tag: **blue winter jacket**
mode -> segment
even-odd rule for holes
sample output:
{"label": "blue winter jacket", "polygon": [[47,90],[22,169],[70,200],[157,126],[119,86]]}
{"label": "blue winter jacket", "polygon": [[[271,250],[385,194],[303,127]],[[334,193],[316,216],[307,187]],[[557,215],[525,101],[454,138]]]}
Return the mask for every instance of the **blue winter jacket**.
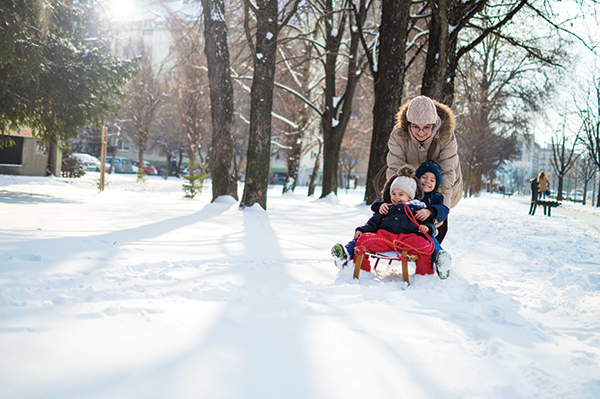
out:
{"label": "blue winter jacket", "polygon": [[449,209],[444,203],[444,199],[443,195],[436,191],[425,193],[425,194],[422,200],[432,212],[432,218],[434,218],[439,222],[445,221],[449,213]]}
{"label": "blue winter jacket", "polygon": [[[383,215],[377,213],[370,218],[365,225],[358,227],[356,230],[363,232],[375,232],[380,229],[383,229],[395,234],[403,234],[418,233],[418,226],[409,217],[406,213],[404,206],[407,205],[413,215],[417,210],[425,208],[424,204],[420,205],[414,205],[419,202],[414,200],[408,204],[391,205],[387,214]],[[435,226],[430,222],[421,223],[428,227],[430,236],[435,233]]]}
{"label": "blue winter jacket", "polygon": [[[426,204],[427,208],[432,211],[432,216],[426,220],[432,223],[434,218],[439,222],[444,221],[447,217],[449,213],[449,208],[443,203],[444,199],[443,195],[436,191],[434,191],[429,193],[425,193],[422,201]],[[381,199],[376,199],[371,206],[371,210],[375,213],[379,213],[379,208],[385,202]]]}

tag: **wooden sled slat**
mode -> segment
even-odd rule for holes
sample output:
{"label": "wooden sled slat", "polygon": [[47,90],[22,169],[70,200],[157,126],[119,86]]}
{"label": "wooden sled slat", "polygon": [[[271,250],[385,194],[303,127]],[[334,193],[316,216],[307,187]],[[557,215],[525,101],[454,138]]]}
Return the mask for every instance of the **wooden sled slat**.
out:
{"label": "wooden sled slat", "polygon": [[402,273],[403,281],[410,285],[408,269],[408,262],[414,262],[419,259],[418,255],[410,255],[405,251],[402,252],[400,257],[394,252],[379,253],[375,252],[367,251],[364,253],[359,253],[357,256],[353,275],[354,279],[359,279],[359,275],[364,257],[368,256],[377,260],[373,268],[374,269],[376,268],[380,259],[389,260],[390,265],[392,261],[400,261],[402,265]]}

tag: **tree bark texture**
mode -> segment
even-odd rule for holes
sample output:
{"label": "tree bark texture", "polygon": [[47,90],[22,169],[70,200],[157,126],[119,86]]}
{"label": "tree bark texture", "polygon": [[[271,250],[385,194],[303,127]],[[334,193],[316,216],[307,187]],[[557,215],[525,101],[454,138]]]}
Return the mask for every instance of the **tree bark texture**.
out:
{"label": "tree bark texture", "polygon": [[[350,45],[348,51],[348,58],[346,84],[341,98],[335,105],[334,100],[336,96],[337,59],[340,49],[341,40],[347,19],[347,15],[342,15],[341,20],[336,27],[337,33],[333,35],[333,27],[329,19],[325,18],[326,45],[325,68],[325,109],[321,118],[321,124],[323,131],[323,177],[321,199],[333,192],[337,194],[338,182],[338,174],[340,151],[345,131],[351,116],[353,99],[360,74],[357,74],[357,54],[360,41],[360,33],[355,29],[350,29]],[[333,0],[327,0],[325,10],[327,15],[333,13]],[[365,7],[364,1],[361,0],[360,15],[354,17],[363,18],[358,23],[364,23]]]}
{"label": "tree bark texture", "polygon": [[267,210],[267,190],[269,181],[271,144],[271,115],[272,109],[278,26],[278,7],[277,0],[259,0],[257,4],[256,17],[257,21],[256,42],[256,51],[254,55],[254,72],[251,93],[250,127],[247,157],[247,164],[244,193],[240,206],[245,207],[259,204],[263,209]]}
{"label": "tree bark texture", "polygon": [[321,163],[322,144],[320,141],[319,144],[318,149],[314,165],[309,184],[308,189],[308,196],[310,196],[314,195],[315,189],[317,182],[318,175]]}
{"label": "tree bark texture", "polygon": [[[299,112],[297,133],[293,136],[287,162],[288,172],[285,183],[283,187],[283,193],[290,191],[294,191],[297,184],[300,162],[302,155],[303,139],[310,122],[310,115],[311,109],[307,106],[303,106]],[[310,82],[312,77],[311,72],[311,60],[313,49],[312,45],[306,45],[305,49],[306,59],[302,67],[301,72],[302,95],[306,98],[310,100]]]}
{"label": "tree bark texture", "polygon": [[451,84],[448,81],[450,75],[454,76],[454,69],[450,67],[451,61],[451,53],[455,49],[451,46],[457,42],[450,43],[448,9],[450,0],[433,0],[431,10],[431,16],[429,24],[429,36],[425,70],[423,76],[421,94],[425,95],[431,98],[450,106],[453,100],[453,77]]}
{"label": "tree bark texture", "polygon": [[366,204],[371,204],[380,194],[374,187],[373,182],[380,169],[386,166],[386,157],[388,150],[388,140],[395,124],[395,116],[402,103],[405,72],[406,45],[408,36],[407,31],[412,0],[382,0],[382,17],[380,27],[380,47],[378,57],[378,68],[374,72],[374,91],[373,126],[365,195]]}
{"label": "tree bark texture", "polygon": [[211,104],[212,130],[211,164],[212,178],[212,201],[221,196],[229,195],[237,200],[237,171],[235,159],[235,142],[233,134],[233,90],[230,71],[230,64],[227,40],[227,29],[224,14],[224,0],[202,0],[204,16],[205,53],[207,60]]}

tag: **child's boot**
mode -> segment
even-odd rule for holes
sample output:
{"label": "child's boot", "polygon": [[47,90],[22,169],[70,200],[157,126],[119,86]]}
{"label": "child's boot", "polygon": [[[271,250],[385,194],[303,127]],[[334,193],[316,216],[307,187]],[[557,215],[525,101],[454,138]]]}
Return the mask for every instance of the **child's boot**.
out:
{"label": "child's boot", "polygon": [[449,253],[441,249],[434,258],[434,269],[440,278],[440,279],[444,279],[448,278],[450,274],[450,270],[452,262],[452,259]]}
{"label": "child's boot", "polygon": [[334,245],[331,249],[331,253],[334,259],[335,266],[342,269],[348,265],[348,261],[350,258],[346,248],[340,243]]}

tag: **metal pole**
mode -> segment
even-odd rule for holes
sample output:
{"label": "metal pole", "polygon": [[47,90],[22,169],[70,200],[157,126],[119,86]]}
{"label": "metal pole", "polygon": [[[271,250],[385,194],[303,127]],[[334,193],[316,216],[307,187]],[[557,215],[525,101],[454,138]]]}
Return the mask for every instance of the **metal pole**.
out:
{"label": "metal pole", "polygon": [[103,191],[105,186],[105,170],[106,160],[107,138],[107,130],[106,126],[102,126],[102,134],[101,157],[100,176],[100,180],[99,187],[100,191]]}

